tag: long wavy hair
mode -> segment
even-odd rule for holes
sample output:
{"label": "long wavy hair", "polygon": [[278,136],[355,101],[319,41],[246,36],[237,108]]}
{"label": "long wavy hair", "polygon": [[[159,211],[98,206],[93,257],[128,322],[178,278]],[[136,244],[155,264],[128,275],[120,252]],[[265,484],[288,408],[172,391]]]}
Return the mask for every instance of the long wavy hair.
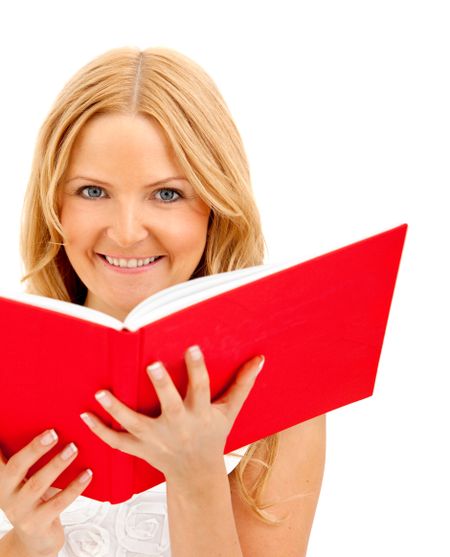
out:
{"label": "long wavy hair", "polygon": [[[161,125],[187,178],[198,194],[211,208],[206,247],[192,278],[263,264],[265,245],[259,214],[252,192],[248,164],[241,138],[228,109],[213,80],[198,64],[175,50],[164,48],[139,49],[125,47],[110,50],[95,58],[79,70],[66,84],[56,99],[38,134],[30,177],[23,204],[20,241],[20,249],[25,273],[20,280],[26,284],[27,292],[83,305],[88,290],[73,269],[63,247],[65,236],[59,218],[58,188],[67,166],[74,141],[88,120],[98,113],[142,114],[154,118]],[[279,441],[277,433],[250,445],[238,464],[230,474],[241,498],[248,504],[259,519],[268,524],[276,524],[284,521],[264,511],[275,503],[262,503],[262,495],[276,457]],[[259,474],[253,486],[246,486],[243,473],[251,463],[259,467]]]}

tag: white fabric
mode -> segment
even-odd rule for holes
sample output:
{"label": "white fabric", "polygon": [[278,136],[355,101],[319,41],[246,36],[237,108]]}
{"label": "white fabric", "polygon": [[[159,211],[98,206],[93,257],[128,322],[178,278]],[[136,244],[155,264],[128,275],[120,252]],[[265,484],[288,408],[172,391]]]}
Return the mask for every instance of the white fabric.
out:
{"label": "white fabric", "polygon": [[[108,502],[100,502],[81,495],[59,515],[65,534],[65,544],[57,557],[170,557],[170,547],[166,498],[166,482],[141,493],[122,503],[113,505]],[[249,446],[248,445],[223,457],[228,475],[237,465]],[[0,539],[13,527],[0,508]]]}

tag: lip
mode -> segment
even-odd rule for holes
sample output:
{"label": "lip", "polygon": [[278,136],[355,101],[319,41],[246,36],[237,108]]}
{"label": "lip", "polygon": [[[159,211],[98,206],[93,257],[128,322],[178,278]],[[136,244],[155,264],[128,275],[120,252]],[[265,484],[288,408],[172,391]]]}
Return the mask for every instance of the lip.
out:
{"label": "lip", "polygon": [[96,257],[101,261],[106,268],[112,271],[117,273],[128,274],[137,274],[149,272],[153,270],[158,264],[160,262],[166,257],[162,255],[159,259],[148,265],[134,268],[123,268],[112,265],[103,257],[96,252]]}
{"label": "lip", "polygon": [[[99,255],[107,255],[112,258],[115,259],[124,259],[127,261],[133,259],[146,259],[150,257],[154,257],[153,255],[151,256],[131,256],[113,255],[95,252]],[[158,257],[161,254],[157,254]]]}

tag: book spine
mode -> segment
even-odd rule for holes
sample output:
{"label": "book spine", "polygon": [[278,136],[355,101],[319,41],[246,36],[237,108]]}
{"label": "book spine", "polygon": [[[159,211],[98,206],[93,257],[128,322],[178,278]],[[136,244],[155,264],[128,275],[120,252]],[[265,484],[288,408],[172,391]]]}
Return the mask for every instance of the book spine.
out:
{"label": "book spine", "polygon": [[[140,353],[140,336],[139,331],[133,332],[126,330],[117,331],[111,329],[109,337],[109,367],[111,375],[112,392],[120,401],[133,410],[137,409],[138,377]],[[134,456],[117,449],[112,449],[112,455],[110,471],[111,475],[110,479],[112,503],[128,500],[133,494]],[[112,428],[120,432],[126,432],[125,428],[112,418]]]}

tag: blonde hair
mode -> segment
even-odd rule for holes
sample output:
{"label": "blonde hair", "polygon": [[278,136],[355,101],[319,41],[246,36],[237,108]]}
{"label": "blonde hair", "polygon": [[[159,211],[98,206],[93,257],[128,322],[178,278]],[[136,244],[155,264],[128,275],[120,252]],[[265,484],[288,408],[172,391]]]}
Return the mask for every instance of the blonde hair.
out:
{"label": "blonde hair", "polygon": [[[259,214],[253,197],[248,165],[240,135],[225,103],[213,81],[202,68],[186,56],[168,48],[150,48],[143,51],[127,47],[110,50],[97,57],[80,69],[63,88],[39,131],[30,177],[23,205],[20,244],[21,255],[26,271],[20,282],[27,281],[27,292],[80,304],[84,303],[86,288],[74,270],[61,246],[65,238],[59,218],[58,186],[67,167],[73,143],[84,125],[94,114],[104,113],[143,114],[153,118],[161,125],[187,178],[198,194],[211,208],[207,240],[203,255],[191,278],[243,268],[263,263],[265,245]],[[279,439],[276,433],[252,444],[230,476],[236,479],[239,495],[262,521],[272,524],[283,522],[263,511],[271,504],[262,504],[261,498],[277,453]],[[244,472],[250,462],[259,463],[263,469],[251,491],[244,483]],[[257,450],[266,454],[264,460],[252,458]]]}

